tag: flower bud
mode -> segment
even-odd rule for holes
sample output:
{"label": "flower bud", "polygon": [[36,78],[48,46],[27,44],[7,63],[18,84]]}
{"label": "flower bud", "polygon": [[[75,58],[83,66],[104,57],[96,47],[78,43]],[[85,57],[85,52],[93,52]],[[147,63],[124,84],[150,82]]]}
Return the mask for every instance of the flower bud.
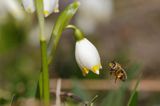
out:
{"label": "flower bud", "polygon": [[78,64],[81,69],[84,76],[86,76],[89,72],[89,70],[93,72],[94,73],[99,75],[99,71],[102,67],[101,65],[100,58],[99,54],[95,46],[89,41],[85,38],[82,39],[76,42],[75,53],[76,60]]}

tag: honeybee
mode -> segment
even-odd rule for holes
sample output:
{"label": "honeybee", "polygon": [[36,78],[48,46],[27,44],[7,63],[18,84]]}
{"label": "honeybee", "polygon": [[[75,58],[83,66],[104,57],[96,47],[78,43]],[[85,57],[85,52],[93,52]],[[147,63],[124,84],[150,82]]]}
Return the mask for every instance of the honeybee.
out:
{"label": "honeybee", "polygon": [[109,63],[110,71],[110,75],[116,76],[115,77],[115,84],[117,80],[118,79],[122,81],[125,81],[127,79],[127,75],[125,71],[121,66],[120,64],[114,61],[113,61]]}

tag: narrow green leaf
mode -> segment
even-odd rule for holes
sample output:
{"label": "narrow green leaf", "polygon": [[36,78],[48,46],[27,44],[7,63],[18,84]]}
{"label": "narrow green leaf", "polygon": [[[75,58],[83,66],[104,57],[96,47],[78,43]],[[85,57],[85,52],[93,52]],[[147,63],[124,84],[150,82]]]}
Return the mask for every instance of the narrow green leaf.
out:
{"label": "narrow green leaf", "polygon": [[98,95],[97,95],[93,97],[89,103],[89,106],[94,106],[94,104],[98,97]]}
{"label": "narrow green leaf", "polygon": [[135,94],[134,94],[132,99],[129,105],[130,106],[137,106],[138,102],[137,104],[138,100],[138,92],[136,90]]}
{"label": "narrow green leaf", "polygon": [[80,4],[78,1],[76,1],[74,2],[68,6],[66,8],[60,15],[57,20],[54,27],[53,28],[50,40],[48,46],[48,52],[47,50],[48,54],[48,63],[50,63],[53,58],[54,58],[56,49],[60,38],[62,34],[62,33],[65,28],[69,23],[72,18],[76,12]]}
{"label": "narrow green leaf", "polygon": [[135,86],[134,90],[133,90],[130,98],[129,99],[127,106],[135,106],[137,105],[133,105],[137,103],[134,102],[137,102],[138,94],[137,90],[140,80],[141,79],[138,79]]}

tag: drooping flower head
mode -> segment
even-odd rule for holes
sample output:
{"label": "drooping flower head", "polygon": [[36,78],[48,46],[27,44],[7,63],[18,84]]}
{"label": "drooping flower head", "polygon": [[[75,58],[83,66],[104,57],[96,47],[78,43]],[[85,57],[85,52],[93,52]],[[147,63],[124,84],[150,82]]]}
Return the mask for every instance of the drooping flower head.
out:
{"label": "drooping flower head", "polygon": [[35,11],[35,9],[34,0],[22,0],[22,3],[24,7],[25,11],[29,12],[30,13],[36,12]]}
{"label": "drooping flower head", "polygon": [[58,11],[59,13],[59,6],[58,1],[60,0],[43,0],[44,8],[44,16],[46,17],[52,13],[53,12],[57,13]]}
{"label": "drooping flower head", "polygon": [[0,0],[0,15],[1,13],[0,18],[2,23],[3,22],[2,19],[5,19],[8,14],[8,13],[12,15],[16,20],[22,21],[24,19],[25,15],[23,11],[22,12],[22,7],[21,6],[17,0]]}
{"label": "drooping flower head", "polygon": [[93,72],[94,73],[99,75],[99,71],[102,67],[101,65],[100,58],[99,54],[96,48],[90,41],[85,38],[82,39],[76,42],[75,50],[75,54],[76,60],[78,64],[81,69],[84,76],[86,76],[89,72],[89,70]]}
{"label": "drooping flower head", "polygon": [[[43,0],[43,12],[45,17],[49,16],[52,12],[56,12],[54,13],[59,12],[59,0]],[[22,0],[22,5],[23,3],[24,8],[27,12],[31,13],[35,12],[36,8],[35,7],[34,0]]]}

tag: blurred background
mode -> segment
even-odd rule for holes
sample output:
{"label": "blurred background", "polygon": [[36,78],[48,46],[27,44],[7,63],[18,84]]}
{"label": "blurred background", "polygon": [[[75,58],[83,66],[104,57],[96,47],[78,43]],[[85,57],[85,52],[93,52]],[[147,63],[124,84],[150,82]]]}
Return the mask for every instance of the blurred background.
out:
{"label": "blurred background", "polygon": [[[78,27],[85,33],[87,38],[96,46],[100,54],[103,68],[99,77],[91,72],[85,77],[83,77],[81,71],[76,63],[74,53],[75,41],[73,37],[72,38],[73,32],[70,30],[65,30],[58,46],[56,57],[53,64],[49,65],[50,71],[50,79],[55,79],[59,78],[66,79],[73,85],[65,89],[65,81],[64,83],[64,87],[63,91],[72,93],[78,96],[85,101],[89,100],[97,94],[99,96],[96,102],[98,106],[125,106],[131,93],[129,89],[130,81],[138,79],[138,76],[142,74],[141,81],[146,81],[146,84],[139,83],[143,85],[139,91],[137,101],[137,106],[160,106],[160,81],[159,83],[160,72],[159,68],[160,62],[159,50],[160,40],[160,0],[79,0],[81,5],[77,13],[70,23],[74,24]],[[27,14],[19,1],[15,0],[14,4],[10,3],[11,0],[1,0],[0,3],[0,72],[0,104],[7,104],[14,99],[19,98],[21,99],[32,98],[35,91],[41,64],[39,40],[38,35],[39,28],[38,26],[36,14]],[[113,78],[109,75],[108,64],[111,60],[115,60],[121,64],[127,72],[128,79],[125,83],[118,82],[119,87],[117,89],[113,89],[116,85]],[[54,24],[59,14],[59,13],[54,13],[46,18],[45,34],[48,41]],[[90,89],[80,84],[81,80],[88,80],[87,84],[92,85],[92,80],[97,81],[103,81],[95,84],[95,89]],[[60,0],[60,12],[69,4],[74,0]],[[66,100],[68,104],[72,105],[79,104],[70,98]],[[105,89],[96,88],[96,86],[112,86],[111,88]],[[51,87],[55,88],[56,84],[51,83]],[[52,97],[55,98],[54,90],[52,90]],[[109,84],[106,83],[111,80]]]}

